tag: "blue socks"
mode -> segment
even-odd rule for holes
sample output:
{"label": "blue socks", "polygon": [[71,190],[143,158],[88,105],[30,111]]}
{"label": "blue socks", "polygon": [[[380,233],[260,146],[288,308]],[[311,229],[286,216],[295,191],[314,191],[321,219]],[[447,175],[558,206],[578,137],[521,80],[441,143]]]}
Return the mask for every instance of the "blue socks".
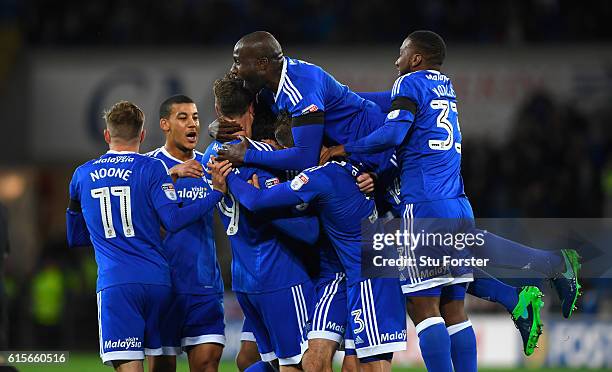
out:
{"label": "blue socks", "polygon": [[276,372],[276,371],[268,362],[258,361],[247,368],[246,367],[245,372]]}
{"label": "blue socks", "polygon": [[[553,277],[560,272],[565,271],[565,262],[561,255],[555,251],[544,250],[532,248],[496,235],[486,231],[484,239],[485,245],[473,249],[474,256],[481,258],[490,258],[490,266],[522,270],[532,270],[543,274],[548,278]],[[481,229],[476,232],[485,233]]]}
{"label": "blue socks", "polygon": [[447,329],[450,336],[451,344],[451,351],[452,361],[455,372],[477,372],[477,350],[475,333],[469,320],[462,323],[450,326]]}
{"label": "blue socks", "polygon": [[421,354],[425,362],[428,372],[453,372],[453,367],[451,357],[451,340],[442,317],[432,317],[424,320],[416,325],[416,331],[419,338],[419,345],[421,350]]}
{"label": "blue socks", "polygon": [[469,283],[467,291],[470,294],[482,299],[498,303],[504,306],[508,312],[512,313],[518,301],[518,294],[516,288],[498,280],[490,276],[481,270],[474,268],[475,274],[476,274],[473,282]]}

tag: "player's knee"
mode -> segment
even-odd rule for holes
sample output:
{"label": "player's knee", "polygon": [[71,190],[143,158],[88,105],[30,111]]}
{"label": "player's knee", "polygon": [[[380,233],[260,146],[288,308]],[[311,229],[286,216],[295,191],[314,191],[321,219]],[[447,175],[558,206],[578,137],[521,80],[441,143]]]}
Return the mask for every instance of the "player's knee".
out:
{"label": "player's knee", "polygon": [[453,300],[449,301],[443,301],[440,307],[441,316],[443,317],[447,326],[458,324],[462,323],[468,320],[467,314],[466,314],[463,300]]}
{"label": "player's knee", "polygon": [[345,355],[342,365],[341,372],[359,372],[360,370],[359,360],[356,355]]}
{"label": "player's knee", "polygon": [[438,297],[410,297],[407,303],[407,307],[408,313],[413,322],[416,324],[420,323],[422,320],[433,317],[440,317],[440,301]]}
{"label": "player's knee", "polygon": [[302,366],[304,371],[332,371],[332,361],[334,353],[337,347],[337,343],[329,340],[315,339],[313,340],[309,340],[308,344],[308,348],[302,360]]}
{"label": "player's knee", "polygon": [[219,360],[215,358],[205,358],[207,359],[202,359],[191,365],[190,364],[190,369],[191,371],[206,372],[214,372],[218,371],[219,365]]}
{"label": "player's knee", "polygon": [[176,372],[176,357],[172,356],[165,355],[163,356],[146,357],[149,364],[149,372]]}
{"label": "player's knee", "polygon": [[243,371],[251,365],[255,363],[260,360],[260,357],[257,350],[258,349],[252,350],[252,348],[242,346],[239,352],[236,357],[236,364],[239,371]]}
{"label": "player's knee", "polygon": [[195,371],[217,371],[223,349],[223,345],[213,344],[202,344],[191,347],[188,351],[187,350],[190,370]]}

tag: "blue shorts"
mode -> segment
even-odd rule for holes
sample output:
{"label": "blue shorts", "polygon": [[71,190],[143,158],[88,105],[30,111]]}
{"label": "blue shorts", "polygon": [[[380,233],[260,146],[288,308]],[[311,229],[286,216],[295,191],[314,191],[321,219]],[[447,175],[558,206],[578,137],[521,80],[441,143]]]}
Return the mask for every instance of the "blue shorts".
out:
{"label": "blue shorts", "polygon": [[112,365],[113,360],[143,360],[146,355],[162,355],[162,347],[160,326],[162,322],[162,316],[166,313],[172,298],[172,290],[170,286],[142,284],[123,284],[103,289],[97,293],[98,318],[100,347],[100,355],[104,364]]}
{"label": "blue shorts", "polygon": [[345,356],[356,356],[355,344],[354,340],[354,336],[352,328],[352,323],[350,318],[347,318],[347,324],[345,333],[344,338],[344,342],[343,349],[344,347]]}
{"label": "blue shorts", "polygon": [[192,346],[207,343],[214,343],[225,345],[225,331],[223,304],[223,294],[196,295],[182,294],[174,294],[170,308],[165,316],[161,331],[163,355],[177,355],[181,353],[182,349]]}
{"label": "blue shorts", "polygon": [[315,285],[316,298],[315,299],[315,307],[308,333],[308,339],[325,339],[334,341],[341,345],[346,329],[347,317],[347,306],[346,275],[341,272],[335,274],[335,277],[320,278]]}
{"label": "blue shorts", "polygon": [[[449,264],[455,259],[470,259],[472,250],[464,244],[460,244],[458,239],[473,231],[474,223],[474,218],[470,203],[464,196],[459,198],[409,204],[405,205],[402,222],[402,230],[406,230],[412,236],[416,238],[414,243],[403,246],[403,254],[414,263],[401,271],[400,278],[403,293],[410,296],[431,296],[431,288],[469,282],[473,279],[471,267]],[[423,239],[418,239],[420,233],[420,238],[432,234],[425,244]],[[452,240],[445,240],[450,236]],[[428,262],[423,264],[424,260]]]}
{"label": "blue shorts", "polygon": [[256,342],[256,340],[254,334],[254,329],[252,323],[245,317],[242,328],[241,333],[240,341],[247,341]]}
{"label": "blue shorts", "polygon": [[362,358],[405,350],[407,346],[406,315],[406,303],[397,278],[371,278],[359,282],[348,287],[348,306],[350,313],[350,326],[352,330],[355,349],[358,357]]}
{"label": "blue shorts", "polygon": [[264,293],[247,293],[237,292],[236,296],[246,318],[250,323],[263,361],[270,361],[277,357],[280,365],[292,365],[299,364],[303,354],[307,347],[306,329],[312,313],[314,302],[314,286],[310,280],[299,285],[276,291]]}

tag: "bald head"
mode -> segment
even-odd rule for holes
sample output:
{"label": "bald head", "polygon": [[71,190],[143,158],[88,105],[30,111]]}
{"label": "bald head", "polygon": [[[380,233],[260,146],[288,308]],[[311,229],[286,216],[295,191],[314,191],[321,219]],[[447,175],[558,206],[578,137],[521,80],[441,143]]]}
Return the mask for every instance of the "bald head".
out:
{"label": "bald head", "polygon": [[233,55],[234,63],[231,70],[232,74],[236,75],[245,82],[245,86],[255,93],[265,86],[273,88],[278,84],[282,68],[283,58],[283,52],[280,44],[273,35],[268,32],[262,31],[258,31],[246,35],[237,42],[234,48]]}
{"label": "bald head", "polygon": [[278,59],[282,57],[282,49],[280,44],[271,33],[264,31],[257,31],[246,35],[239,40],[235,45],[234,52],[239,49],[243,52],[250,52],[251,56],[258,58],[263,58]]}

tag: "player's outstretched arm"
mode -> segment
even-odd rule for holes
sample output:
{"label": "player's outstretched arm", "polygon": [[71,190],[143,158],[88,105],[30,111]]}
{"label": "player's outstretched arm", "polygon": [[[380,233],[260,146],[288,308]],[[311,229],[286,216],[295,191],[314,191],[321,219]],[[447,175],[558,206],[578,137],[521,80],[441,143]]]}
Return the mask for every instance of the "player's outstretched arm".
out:
{"label": "player's outstretched arm", "polygon": [[359,96],[367,100],[371,101],[375,103],[380,107],[383,112],[390,112],[392,104],[391,96],[391,91],[387,91],[383,92],[356,92]]}
{"label": "player's outstretched arm", "polygon": [[230,173],[227,178],[228,185],[233,194],[245,208],[255,212],[263,209],[287,207],[291,207],[303,203],[303,202],[289,187],[289,183],[286,182],[269,189],[258,189],[241,179],[233,173]]}
{"label": "player's outstretched arm", "polygon": [[343,149],[348,153],[377,153],[397,146],[402,143],[410,127],[411,122],[403,122],[394,121],[390,122],[387,122],[381,127],[367,136],[356,141],[345,144]]}
{"label": "player's outstretched arm", "polygon": [[315,113],[293,118],[292,125],[292,131],[294,143],[293,147],[286,149],[270,152],[263,151],[247,150],[244,157],[245,164],[253,164],[261,167],[282,170],[302,170],[317,165],[324,132],[324,127],[323,123],[324,117],[321,111],[321,115],[314,115]]}
{"label": "player's outstretched arm", "polygon": [[225,181],[218,178],[213,178],[213,190],[204,199],[199,199],[194,203],[182,208],[173,188],[170,177],[163,166],[155,163],[151,169],[152,175],[151,199],[154,205],[162,225],[167,231],[176,232],[192,224],[197,222],[213,209],[222,197],[227,188]]}
{"label": "player's outstretched arm", "polygon": [[[278,231],[291,238],[313,246],[318,241],[319,231],[319,222],[317,217],[302,215],[301,216],[285,217],[281,217],[273,219],[270,222]],[[259,179],[256,173],[252,175],[252,179],[248,181],[248,184],[253,185],[256,189],[260,189]]]}

